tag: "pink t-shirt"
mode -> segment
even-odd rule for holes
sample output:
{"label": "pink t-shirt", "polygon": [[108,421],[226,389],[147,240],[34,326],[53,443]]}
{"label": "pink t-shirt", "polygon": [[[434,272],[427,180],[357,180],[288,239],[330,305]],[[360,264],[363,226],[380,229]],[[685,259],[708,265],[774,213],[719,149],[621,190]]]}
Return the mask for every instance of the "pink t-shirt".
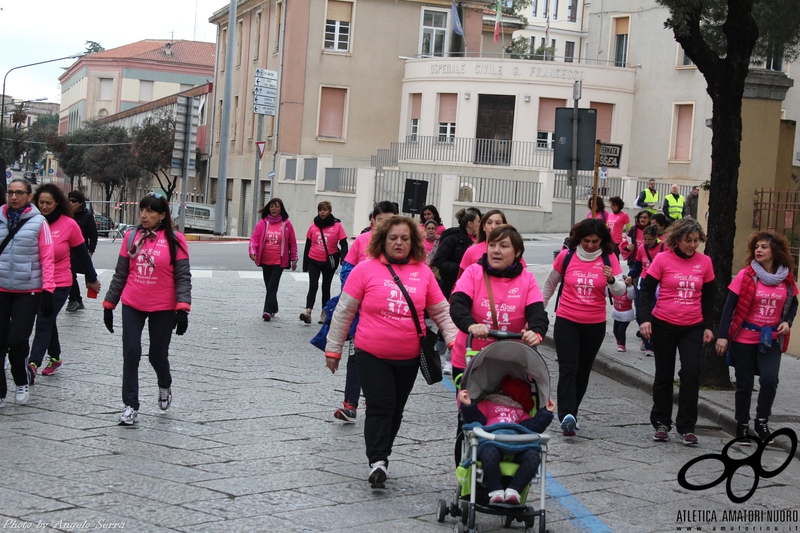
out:
{"label": "pink t-shirt", "polygon": [[305,237],[311,240],[311,246],[309,252],[309,257],[314,260],[319,261],[326,261],[328,255],[338,252],[338,244],[340,240],[348,238],[345,231],[338,221],[331,226],[323,228],[325,239],[325,243],[327,246],[327,252],[323,244],[323,240],[319,228],[314,224],[311,225]]}
{"label": "pink t-shirt", "polygon": [[613,307],[618,311],[622,312],[631,310],[633,305],[633,300],[629,299],[628,295],[626,290],[626,294],[620,296],[612,295]]}
{"label": "pink t-shirt", "polygon": [[639,277],[643,280],[646,276],[652,260],[654,260],[657,255],[666,249],[661,242],[657,242],[653,248],[646,248],[646,246],[643,242],[638,248],[635,260],[642,262],[642,271]]}
{"label": "pink t-shirt", "polygon": [[419,317],[412,317],[402,292],[396,285],[386,265],[382,259],[361,262],[355,266],[349,276],[343,291],[360,302],[360,316],[355,337],[355,347],[382,359],[399,360],[413,359],[421,354],[417,331],[412,320],[418,320],[423,333],[426,331],[423,315],[424,309],[445,300],[431,269],[423,263],[413,261],[405,265],[391,265],[412,300]]}
{"label": "pink t-shirt", "polygon": [[482,412],[486,418],[486,426],[497,423],[512,423],[516,424],[530,418],[529,414],[525,412],[522,408],[500,405],[487,400],[482,400],[477,405],[478,410]]}
{"label": "pink t-shirt", "polygon": [[366,252],[373,233],[371,231],[360,234],[353,242],[349,248],[346,256],[345,261],[353,265],[357,265],[365,260],[369,257]]}
{"label": "pink t-shirt", "polygon": [[[563,276],[563,289],[555,316],[588,325],[606,321],[606,291],[607,281],[603,273],[604,262],[601,256],[591,262],[581,261],[576,251],[570,261],[565,274],[562,269],[563,263],[568,251],[563,249],[553,263],[553,268]],[[608,257],[614,277],[622,273],[619,263],[614,255],[610,253]]]}
{"label": "pink t-shirt", "polygon": [[430,240],[424,237],[423,241],[424,249],[425,247],[426,257],[431,255],[432,250],[433,252],[435,246],[437,245],[438,239]]}
{"label": "pink t-shirt", "polygon": [[50,233],[52,237],[54,254],[54,279],[56,287],[64,287],[72,285],[72,278],[70,254],[71,248],[83,244],[84,240],[80,228],[73,218],[61,215],[53,224],[50,224]]}
{"label": "pink t-shirt", "polygon": [[702,285],[715,279],[712,263],[709,257],[699,252],[687,259],[679,258],[674,251],[666,250],[654,258],[648,270],[648,276],[652,277],[660,282],[659,296],[652,314],[659,319],[678,326],[688,326],[700,324],[703,320],[701,304]]}
{"label": "pink t-shirt", "polygon": [[[129,275],[121,296],[122,303],[140,311],[149,312],[175,310],[177,305],[173,266],[171,262],[170,250],[163,229],[158,231],[155,241],[146,240],[137,256],[129,260]],[[176,251],[176,261],[188,259],[188,248],[183,234],[175,232],[176,237],[179,244]],[[127,234],[122,243],[120,250],[120,256],[128,256],[127,246],[129,241]]]}
{"label": "pink t-shirt", "polygon": [[[607,222],[608,214],[604,209],[604,211],[600,211],[595,214],[594,218],[599,219],[601,219]],[[588,210],[585,218],[589,219],[592,218],[592,214],[591,210]]]}
{"label": "pink t-shirt", "polygon": [[265,239],[261,254],[260,263],[263,265],[279,265],[281,261],[282,235],[283,231],[281,222],[275,223],[267,223],[265,230]]}
{"label": "pink t-shirt", "polygon": [[623,241],[623,232],[626,225],[630,224],[630,219],[628,214],[622,211],[615,214],[612,212],[608,214],[606,222],[612,237],[613,242],[618,245]]}
{"label": "pink t-shirt", "polygon": [[[782,320],[783,309],[787,298],[787,288],[785,282],[774,286],[767,286],[757,279],[755,296],[747,313],[744,320],[759,327],[768,326],[773,326],[773,339],[777,339],[778,335],[775,330]],[[745,344],[760,344],[760,333],[740,327],[733,340]],[[734,278],[728,288],[737,295],[741,295],[742,282],[746,269],[742,269]]]}
{"label": "pink t-shirt", "polygon": [[[491,283],[499,330],[520,333],[526,325],[525,306],[544,301],[533,273],[524,269],[520,275],[512,278],[489,277]],[[471,298],[472,302],[470,313],[477,322],[493,329],[489,300],[483,273],[483,266],[475,264],[468,267],[456,283],[452,293],[460,292]],[[465,368],[465,359],[467,334],[459,330],[452,351],[452,365],[457,368]],[[494,341],[491,339],[487,340],[473,339],[472,350],[479,350]]]}
{"label": "pink t-shirt", "polygon": [[[464,271],[469,266],[477,263],[477,262],[483,255],[487,253],[488,246],[485,240],[484,242],[476,243],[468,248],[465,252],[459,265],[460,270]],[[524,270],[527,269],[527,265],[523,257],[520,261]]]}

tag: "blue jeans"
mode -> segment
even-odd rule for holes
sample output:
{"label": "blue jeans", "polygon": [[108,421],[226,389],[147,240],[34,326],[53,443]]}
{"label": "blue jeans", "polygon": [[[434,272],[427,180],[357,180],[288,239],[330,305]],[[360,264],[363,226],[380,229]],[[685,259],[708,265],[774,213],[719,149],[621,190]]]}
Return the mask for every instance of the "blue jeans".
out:
{"label": "blue jeans", "polygon": [[53,314],[49,317],[44,317],[41,312],[37,313],[35,331],[30,354],[29,361],[37,366],[41,368],[46,351],[49,355],[51,359],[60,359],[61,351],[56,320],[58,315],[67,300],[71,290],[71,286],[57,287],[53,294]]}

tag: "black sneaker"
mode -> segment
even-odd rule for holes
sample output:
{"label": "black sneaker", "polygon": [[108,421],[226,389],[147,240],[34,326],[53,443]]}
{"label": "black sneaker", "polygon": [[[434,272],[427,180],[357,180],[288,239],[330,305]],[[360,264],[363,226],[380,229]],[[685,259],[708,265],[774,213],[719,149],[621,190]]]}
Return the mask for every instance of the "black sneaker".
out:
{"label": "black sneaker", "polygon": [[67,306],[66,310],[69,312],[74,312],[76,311],[85,309],[84,305],[83,305],[82,301],[76,301],[70,302]]}
{"label": "black sneaker", "polygon": [[[749,423],[737,423],[736,438],[740,438],[744,439],[736,443],[739,446],[747,447],[751,446],[749,430]],[[746,441],[745,438],[749,438]]]}
{"label": "black sneaker", "polygon": [[771,433],[768,426],[768,419],[764,418],[762,419],[756,418],[754,421],[754,428],[755,432],[759,439],[763,442],[767,441]]}
{"label": "black sneaker", "polygon": [[663,424],[659,424],[653,436],[653,440],[656,442],[667,442],[669,439],[669,428]]}

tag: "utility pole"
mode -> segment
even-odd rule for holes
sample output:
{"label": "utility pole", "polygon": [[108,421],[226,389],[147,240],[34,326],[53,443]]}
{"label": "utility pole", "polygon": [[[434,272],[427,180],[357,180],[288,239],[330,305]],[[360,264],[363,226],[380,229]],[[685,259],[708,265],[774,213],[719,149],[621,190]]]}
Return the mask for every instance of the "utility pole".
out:
{"label": "utility pole", "polygon": [[282,10],[281,34],[280,39],[280,60],[278,73],[277,104],[276,114],[274,118],[273,146],[273,150],[270,175],[271,177],[269,200],[273,199],[275,182],[277,181],[276,162],[278,147],[281,101],[282,74],[284,61],[284,51],[288,0],[284,0]]}
{"label": "utility pole", "polygon": [[581,96],[582,82],[578,80],[574,82],[573,93],[574,102],[572,121],[572,145],[571,168],[570,180],[571,192],[571,227],[575,226],[576,212],[576,190],[577,180],[578,148],[579,102]]}
{"label": "utility pole", "polygon": [[222,235],[224,231],[224,225],[227,203],[227,172],[230,135],[233,65],[236,27],[237,7],[237,0],[231,0],[229,10],[226,47],[225,72],[223,86],[223,97],[220,130],[220,145],[214,231],[214,235]]}

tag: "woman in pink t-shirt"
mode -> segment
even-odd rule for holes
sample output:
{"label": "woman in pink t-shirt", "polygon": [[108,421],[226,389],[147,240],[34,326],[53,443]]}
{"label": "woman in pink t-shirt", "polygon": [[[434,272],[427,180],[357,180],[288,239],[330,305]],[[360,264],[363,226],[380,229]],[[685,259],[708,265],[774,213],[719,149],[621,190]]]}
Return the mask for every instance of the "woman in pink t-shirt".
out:
{"label": "woman in pink t-shirt", "polygon": [[[680,352],[680,382],[678,408],[675,425],[684,445],[695,445],[699,441],[694,433],[697,416],[699,388],[699,364],[703,343],[713,342],[713,302],[715,286],[713,265],[707,256],[697,251],[699,244],[706,241],[703,229],[695,219],[683,218],[672,224],[666,234],[666,250],[658,254],[651,263],[646,276],[641,283],[641,335],[652,342],[655,361],[655,374],[653,386],[653,405],[650,418],[655,431],[653,441],[667,442],[672,421],[673,387],[676,349]],[[660,291],[655,306],[651,306],[657,287]]]}
{"label": "woman in pink t-shirt", "polygon": [[630,228],[627,234],[627,239],[624,240],[624,245],[620,250],[622,259],[627,260],[630,267],[635,259],[635,253],[639,246],[643,241],[643,232],[644,228],[650,225],[651,219],[651,213],[646,209],[639,212],[634,219],[634,226]]}
{"label": "woman in pink t-shirt", "polygon": [[594,361],[605,336],[607,312],[606,286],[614,296],[621,296],[626,293],[626,287],[619,264],[614,254],[614,244],[605,222],[598,219],[585,219],[574,226],[567,241],[567,249],[560,252],[544,285],[543,295],[545,308],[559,285],[553,337],[558,355],[559,374],[557,403],[564,436],[575,436],[577,427],[577,413],[588,386],[589,379]]}
{"label": "woman in pink t-shirt", "polygon": [[623,234],[629,227],[631,222],[628,214],[623,211],[624,206],[624,202],[619,196],[609,198],[609,203],[612,212],[608,215],[606,221],[613,241],[615,245],[615,254],[619,260],[623,241]]}
{"label": "woman in pink t-shirt", "polygon": [[[716,351],[721,356],[729,352],[736,373],[735,416],[737,423],[736,437],[749,437],[750,406],[755,374],[759,373],[759,390],[754,428],[759,439],[765,442],[770,434],[768,422],[776,393],[782,352],[788,347],[790,328],[796,315],[798,303],[797,297],[798,289],[793,275],[794,263],[787,240],[783,235],[757,231],[750,238],[747,244],[746,267],[739,272],[729,286],[729,292],[720,323],[719,338],[716,343]],[[750,446],[749,440],[743,438],[739,445]]]}
{"label": "woman in pink t-shirt", "polygon": [[[590,197],[587,203],[588,210],[586,218],[594,218],[602,220],[607,223],[608,214],[605,209],[605,204],[601,196],[594,196]],[[593,208],[595,213],[593,217],[592,215]]]}
{"label": "woman in pink t-shirt", "polygon": [[54,261],[54,279],[56,288],[53,294],[53,314],[46,317],[41,311],[37,314],[35,332],[28,361],[32,376],[36,375],[36,370],[42,366],[45,353],[49,355],[47,364],[42,370],[42,375],[51,375],[62,365],[61,352],[56,319],[67,299],[72,288],[72,278],[71,259],[72,253],[80,263],[85,274],[86,286],[90,291],[99,292],[101,288],[80,228],[72,217],[68,199],[61,189],[54,184],[44,184],[38,187],[33,197],[33,201],[48,222],[53,243]]}
{"label": "woman in pink t-shirt", "polygon": [[419,225],[420,231],[424,234],[426,222],[433,220],[436,224],[436,237],[440,236],[446,229],[435,206],[431,205],[427,205],[423,207],[421,214],[421,222]]}
{"label": "woman in pink t-shirt", "polygon": [[289,216],[281,199],[273,198],[261,211],[261,220],[257,223],[250,240],[249,247],[249,256],[256,264],[262,268],[266,294],[262,315],[263,321],[270,321],[278,311],[278,305],[277,294],[281,277],[283,270],[290,267],[294,271],[297,267],[297,242],[294,228],[289,220]]}
{"label": "woman in pink t-shirt", "polygon": [[[322,276],[322,306],[323,310],[331,296],[330,289],[333,277],[342,257],[346,256],[348,251],[347,235],[339,220],[333,216],[331,203],[327,201],[321,201],[318,205],[318,214],[307,231],[303,265],[303,271],[308,273],[309,279],[309,288],[306,299],[306,310],[300,314],[300,321],[311,324],[311,315],[316,298],[320,275]],[[322,325],[325,321],[324,309],[318,322]],[[334,265],[330,264],[329,255],[333,259]]]}
{"label": "woman in pink t-shirt", "polygon": [[[384,488],[387,476],[388,459],[402,420],[404,407],[414,385],[420,364],[420,341],[414,321],[425,331],[425,310],[451,345],[455,340],[456,329],[449,317],[449,307],[430,269],[425,263],[425,254],[416,222],[410,218],[394,215],[374,229],[367,253],[374,259],[360,263],[350,273],[331,322],[326,348],[326,366],[333,372],[338,370],[343,344],[356,313],[360,312],[354,343],[356,363],[367,406],[364,435],[370,468],[369,481],[373,488]],[[417,316],[412,316],[404,291],[411,299]],[[405,290],[397,285],[398,280]]]}
{"label": "woman in pink t-shirt", "polygon": [[131,425],[137,422],[139,406],[139,391],[138,368],[142,353],[141,335],[147,320],[149,333],[149,361],[156,373],[159,390],[158,403],[161,410],[167,410],[172,402],[169,350],[173,328],[177,335],[184,335],[188,326],[188,317],[191,307],[191,277],[187,243],[183,235],[173,229],[169,205],[164,197],[151,193],[140,200],[140,225],[127,233],[122,241],[115,271],[103,303],[105,326],[113,334],[113,309],[122,301],[122,326],[123,372],[122,395],[125,409],[119,420],[119,425]]}
{"label": "woman in pink t-shirt", "polygon": [[499,210],[490,210],[481,217],[477,232],[475,243],[466,250],[459,264],[458,278],[460,278],[464,271],[471,265],[476,264],[478,260],[486,254],[487,250],[487,245],[486,241],[488,236],[494,228],[502,224],[507,224],[506,218],[503,212]]}

